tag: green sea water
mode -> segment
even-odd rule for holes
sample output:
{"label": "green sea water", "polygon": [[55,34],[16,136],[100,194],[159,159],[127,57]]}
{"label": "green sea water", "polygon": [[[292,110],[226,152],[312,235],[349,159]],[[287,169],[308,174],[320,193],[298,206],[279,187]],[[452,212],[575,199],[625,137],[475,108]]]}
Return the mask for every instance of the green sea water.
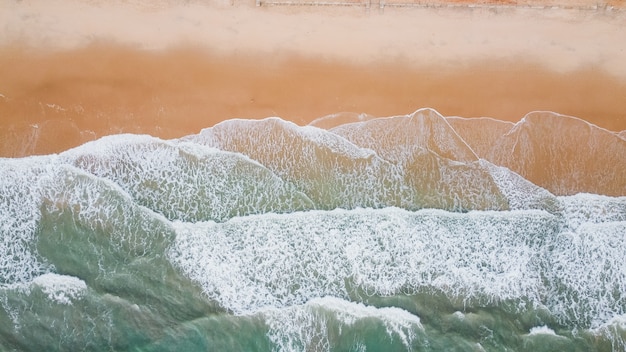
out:
{"label": "green sea water", "polygon": [[[385,157],[371,149],[360,148],[333,133],[273,119],[259,124],[240,120],[231,129],[214,129],[173,142],[145,136],[127,135],[107,137],[58,155],[0,160],[0,351],[626,351],[626,198],[587,194],[556,196],[503,169],[482,160],[455,161],[428,148],[411,152],[408,159]],[[251,125],[266,137],[242,137]]]}

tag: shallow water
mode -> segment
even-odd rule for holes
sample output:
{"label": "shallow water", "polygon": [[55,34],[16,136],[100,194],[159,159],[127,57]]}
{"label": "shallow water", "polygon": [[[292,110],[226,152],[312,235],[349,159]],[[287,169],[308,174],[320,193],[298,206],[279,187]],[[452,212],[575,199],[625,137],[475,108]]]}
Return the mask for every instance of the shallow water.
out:
{"label": "shallow water", "polygon": [[[108,136],[59,154],[0,160],[0,350],[68,350],[393,351],[623,351],[626,347],[626,267],[622,258],[626,248],[626,142],[615,134],[575,118],[551,113],[531,114],[517,124],[487,122],[483,119],[446,119],[434,110],[423,109],[409,115],[340,124],[328,130],[296,124],[276,118],[260,120],[227,120],[197,134],[170,140],[131,134]],[[482,123],[483,133],[497,134],[490,149],[466,126]],[[581,152],[581,142],[569,135],[583,135],[588,153]],[[537,177],[538,167],[544,168],[548,178]],[[498,126],[491,132],[483,127],[491,123]]]}

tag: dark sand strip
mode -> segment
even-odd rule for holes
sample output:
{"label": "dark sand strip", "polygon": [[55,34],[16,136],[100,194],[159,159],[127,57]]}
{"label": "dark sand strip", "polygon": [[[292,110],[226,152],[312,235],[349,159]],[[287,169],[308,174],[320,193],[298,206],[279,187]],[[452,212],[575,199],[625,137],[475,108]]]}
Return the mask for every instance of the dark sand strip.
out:
{"label": "dark sand strip", "polygon": [[[95,137],[120,132],[146,133],[165,138],[173,138],[196,132],[225,119],[277,116],[303,125],[323,115],[344,111],[362,112],[378,116],[386,116],[409,113],[421,107],[432,107],[444,115],[469,117],[486,116],[515,122],[531,110],[548,110],[579,117],[601,127],[614,131],[626,130],[626,82],[600,69],[591,67],[566,73],[559,73],[532,62],[504,60],[467,62],[460,67],[448,64],[417,67],[409,62],[381,60],[377,65],[362,65],[320,60],[279,52],[271,57],[248,54],[222,56],[197,48],[182,48],[148,52],[121,45],[101,43],[82,48],[56,51],[10,46],[0,47],[0,133],[6,145],[8,131],[29,130],[31,125],[49,126],[40,132],[37,146],[18,154],[42,154],[61,151]],[[69,124],[64,136],[51,125]],[[20,156],[4,147],[0,156]]]}

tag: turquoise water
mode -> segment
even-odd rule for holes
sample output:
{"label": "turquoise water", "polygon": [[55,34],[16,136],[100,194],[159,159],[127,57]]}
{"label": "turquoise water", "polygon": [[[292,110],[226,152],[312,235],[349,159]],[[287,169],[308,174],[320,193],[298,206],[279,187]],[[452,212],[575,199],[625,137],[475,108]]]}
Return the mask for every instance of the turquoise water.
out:
{"label": "turquoise water", "polygon": [[584,193],[562,197],[529,182],[516,173],[483,159],[440,118],[427,111],[430,120],[411,115],[420,123],[416,140],[396,132],[368,134],[344,124],[343,132],[296,126],[276,118],[259,121],[231,120],[193,136],[167,141],[139,134],[106,137],[60,154],[0,161],[0,351],[620,351],[626,351],[626,198]]}

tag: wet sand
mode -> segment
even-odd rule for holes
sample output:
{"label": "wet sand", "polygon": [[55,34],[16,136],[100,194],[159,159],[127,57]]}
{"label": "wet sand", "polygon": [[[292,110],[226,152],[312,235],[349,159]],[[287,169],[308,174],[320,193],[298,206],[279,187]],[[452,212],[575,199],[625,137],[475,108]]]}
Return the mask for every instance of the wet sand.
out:
{"label": "wet sand", "polygon": [[[323,115],[347,111],[383,116],[409,113],[421,107],[433,107],[445,116],[488,117],[515,122],[532,110],[548,110],[576,116],[613,131],[626,130],[626,36],[621,29],[625,21],[622,12],[501,10],[493,11],[418,9],[385,9],[383,13],[356,8],[258,8],[248,5],[152,3],[130,2],[106,3],[64,0],[44,3],[3,1],[0,6],[16,15],[7,20],[0,46],[0,130],[4,157],[58,152],[102,135],[121,132],[146,133],[169,139],[192,133],[226,119],[279,116],[303,125]],[[9,148],[25,139],[19,134],[35,136],[37,141],[29,148]]]}

